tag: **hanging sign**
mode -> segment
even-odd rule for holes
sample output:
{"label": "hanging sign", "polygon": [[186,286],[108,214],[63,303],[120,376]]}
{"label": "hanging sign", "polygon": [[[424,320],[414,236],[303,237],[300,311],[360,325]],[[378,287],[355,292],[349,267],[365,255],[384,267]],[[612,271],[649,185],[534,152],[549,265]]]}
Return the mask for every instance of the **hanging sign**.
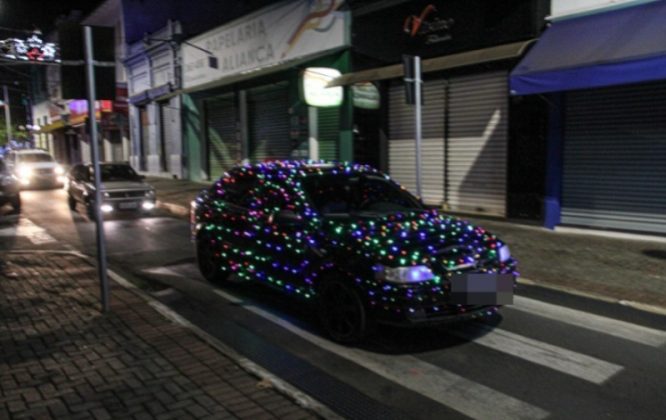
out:
{"label": "hanging sign", "polygon": [[362,82],[352,85],[352,98],[354,107],[365,109],[375,110],[380,108],[380,94],[378,89],[374,83],[368,82]]}
{"label": "hanging sign", "polygon": [[307,69],[303,72],[302,79],[302,87],[303,99],[308,105],[316,107],[337,107],[341,105],[343,98],[343,88],[339,86],[337,87],[326,87],[330,81],[341,75],[340,71],[334,68],[312,67]]}

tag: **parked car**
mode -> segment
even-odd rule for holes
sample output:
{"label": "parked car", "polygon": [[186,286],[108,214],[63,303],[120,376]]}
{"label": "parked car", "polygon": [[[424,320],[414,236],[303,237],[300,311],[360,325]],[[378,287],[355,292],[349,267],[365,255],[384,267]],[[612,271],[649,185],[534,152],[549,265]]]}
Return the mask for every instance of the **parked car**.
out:
{"label": "parked car", "polygon": [[0,208],[7,203],[11,205],[14,213],[19,213],[21,208],[20,190],[18,182],[12,173],[10,172],[2,159],[0,159]]}
{"label": "parked car", "polygon": [[[155,191],[152,186],[144,182],[144,177],[136,173],[128,163],[100,163],[102,199],[100,210],[106,214],[115,214],[129,211],[147,213],[155,209]],[[94,219],[94,204],[95,192],[93,173],[93,166],[89,164],[77,164],[67,173],[67,180],[65,188],[68,196],[68,203],[71,210],[75,211],[78,203],[85,206],[88,216]]]}
{"label": "parked car", "polygon": [[294,297],[314,302],[325,330],[337,342],[353,342],[361,340],[368,330],[369,321],[409,326],[434,324],[475,318],[493,314],[500,305],[511,303],[516,273],[516,261],[511,257],[508,246],[484,229],[426,207],[422,202],[385,175],[367,166],[300,162],[272,162],[234,168],[192,202],[191,227],[200,272],[208,281],[251,280],[266,284]]}
{"label": "parked car", "polygon": [[8,153],[6,160],[7,165],[19,182],[20,188],[25,189],[40,187],[45,187],[57,188],[62,187],[65,179],[65,171],[47,151],[39,149],[22,149],[18,150],[13,150]]}

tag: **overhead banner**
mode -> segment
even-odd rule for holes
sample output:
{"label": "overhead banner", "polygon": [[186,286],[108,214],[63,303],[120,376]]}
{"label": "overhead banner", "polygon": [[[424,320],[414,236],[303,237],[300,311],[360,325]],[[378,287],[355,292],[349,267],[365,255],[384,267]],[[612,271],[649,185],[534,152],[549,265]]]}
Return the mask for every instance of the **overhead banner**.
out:
{"label": "overhead banner", "polygon": [[260,70],[344,47],[349,44],[346,32],[348,27],[349,12],[340,10],[343,0],[323,0],[319,1],[299,0],[284,2],[261,10],[188,40],[186,44],[182,44],[183,74],[183,87],[187,89],[231,76]]}

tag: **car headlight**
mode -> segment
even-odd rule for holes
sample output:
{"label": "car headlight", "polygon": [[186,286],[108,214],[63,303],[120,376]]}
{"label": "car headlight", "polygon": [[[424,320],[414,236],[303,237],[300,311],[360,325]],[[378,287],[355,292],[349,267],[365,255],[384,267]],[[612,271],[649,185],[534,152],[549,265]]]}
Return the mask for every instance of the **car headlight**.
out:
{"label": "car headlight", "polygon": [[383,280],[395,283],[404,284],[421,282],[433,279],[434,275],[432,271],[429,267],[421,265],[404,267],[388,267],[381,265],[377,265],[372,268],[375,272],[375,278],[379,280]]}
{"label": "car headlight", "polygon": [[147,190],[145,193],[145,197],[154,197],[155,195],[155,191],[153,190]]}
{"label": "car headlight", "polygon": [[64,170],[62,166],[59,165],[55,167],[54,171],[56,175],[63,175],[65,171]]}
{"label": "car headlight", "polygon": [[511,257],[511,254],[508,245],[504,245],[499,248],[499,252],[498,253],[500,262],[504,262],[508,261]]}
{"label": "car headlight", "polygon": [[32,168],[26,167],[27,166],[22,166],[18,168],[18,173],[19,177],[24,178],[28,178],[32,176],[33,172]]}

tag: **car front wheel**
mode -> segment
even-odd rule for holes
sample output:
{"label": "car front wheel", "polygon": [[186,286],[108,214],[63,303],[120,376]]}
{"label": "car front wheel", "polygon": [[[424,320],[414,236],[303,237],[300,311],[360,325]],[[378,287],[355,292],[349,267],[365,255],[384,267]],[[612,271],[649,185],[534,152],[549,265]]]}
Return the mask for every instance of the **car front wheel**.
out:
{"label": "car front wheel", "polygon": [[345,282],[335,279],[331,279],[324,282],[320,288],[319,293],[319,312],[320,320],[324,329],[333,340],[337,342],[347,344],[358,343],[367,335],[368,329],[367,314],[361,298],[355,289]]}

